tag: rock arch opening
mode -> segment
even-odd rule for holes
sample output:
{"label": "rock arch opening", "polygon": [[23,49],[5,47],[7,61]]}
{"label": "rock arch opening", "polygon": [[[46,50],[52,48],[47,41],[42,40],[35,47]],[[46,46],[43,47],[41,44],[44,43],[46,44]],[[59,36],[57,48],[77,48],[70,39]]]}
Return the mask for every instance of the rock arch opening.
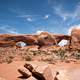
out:
{"label": "rock arch opening", "polygon": [[58,44],[59,46],[63,46],[67,44],[68,40],[62,39],[64,40],[61,40]]}
{"label": "rock arch opening", "polygon": [[20,42],[22,47],[26,46],[26,43],[25,43],[21,41]]}

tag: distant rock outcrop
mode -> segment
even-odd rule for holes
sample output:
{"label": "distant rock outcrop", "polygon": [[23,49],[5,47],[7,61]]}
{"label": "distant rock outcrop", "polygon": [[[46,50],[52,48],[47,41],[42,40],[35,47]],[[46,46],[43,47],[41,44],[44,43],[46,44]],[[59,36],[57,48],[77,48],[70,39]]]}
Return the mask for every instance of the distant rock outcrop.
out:
{"label": "distant rock outcrop", "polygon": [[72,29],[71,36],[71,38],[69,42],[69,47],[70,45],[69,49],[72,50],[80,50],[80,29]]}
{"label": "distant rock outcrop", "polygon": [[52,49],[55,47],[59,47],[58,43],[62,40],[64,39],[68,41],[67,45],[63,47],[67,47],[68,50],[80,50],[80,29],[73,29],[71,33],[71,36],[67,35],[60,34],[56,34],[52,35],[48,32],[43,32],[39,35],[35,34],[29,35],[30,34],[24,35],[12,35],[7,33],[3,34],[0,34],[0,48],[21,48],[21,46],[20,41],[24,42],[26,44],[26,48],[30,46],[34,46],[32,47],[30,48],[33,48],[36,46],[38,46],[40,47],[36,49],[41,49],[39,48],[43,47],[47,49],[47,47],[52,47]]}

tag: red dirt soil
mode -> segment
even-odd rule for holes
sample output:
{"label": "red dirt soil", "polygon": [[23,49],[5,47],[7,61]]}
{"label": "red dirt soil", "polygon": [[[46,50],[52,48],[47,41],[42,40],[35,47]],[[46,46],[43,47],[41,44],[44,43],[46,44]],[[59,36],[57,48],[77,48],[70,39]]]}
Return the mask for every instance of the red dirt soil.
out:
{"label": "red dirt soil", "polygon": [[[52,72],[54,78],[56,74],[57,69],[58,70],[67,70],[67,71],[69,74],[70,80],[80,80],[80,61],[76,62],[64,63],[66,62],[58,62],[54,64],[54,63],[45,62],[39,61],[41,62],[37,61],[31,61],[29,62],[34,64],[41,65],[48,65],[50,68]],[[24,78],[21,78],[22,75],[16,70],[21,66],[25,64],[25,62],[28,62],[26,61],[13,61],[12,63],[8,64],[6,63],[0,64],[0,77],[1,77],[7,80],[26,80],[26,78],[22,79]]]}

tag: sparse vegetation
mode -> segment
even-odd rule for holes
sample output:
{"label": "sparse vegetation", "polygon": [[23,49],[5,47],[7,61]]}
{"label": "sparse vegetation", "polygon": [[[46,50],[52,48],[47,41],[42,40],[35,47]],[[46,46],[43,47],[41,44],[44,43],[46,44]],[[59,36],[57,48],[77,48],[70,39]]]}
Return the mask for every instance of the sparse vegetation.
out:
{"label": "sparse vegetation", "polygon": [[77,52],[80,53],[80,50]]}
{"label": "sparse vegetation", "polygon": [[34,57],[37,53],[35,52],[33,53]]}
{"label": "sparse vegetation", "polygon": [[12,62],[12,60],[11,59],[7,60],[9,59],[6,60],[8,64]]}
{"label": "sparse vegetation", "polygon": [[53,50],[50,52],[58,53],[58,50]]}
{"label": "sparse vegetation", "polygon": [[70,63],[70,61],[68,60],[65,61],[66,63]]}
{"label": "sparse vegetation", "polygon": [[9,56],[10,60],[11,59],[15,58],[13,56]]}
{"label": "sparse vegetation", "polygon": [[31,61],[32,60],[30,56],[26,57],[25,56],[25,61]]}

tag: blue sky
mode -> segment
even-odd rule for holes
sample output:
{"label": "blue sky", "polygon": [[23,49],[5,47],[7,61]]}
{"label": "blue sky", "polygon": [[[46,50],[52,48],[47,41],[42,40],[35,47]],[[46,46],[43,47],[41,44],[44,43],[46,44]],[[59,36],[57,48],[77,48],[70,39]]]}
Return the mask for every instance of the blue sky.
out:
{"label": "blue sky", "polygon": [[[42,32],[43,31],[47,31],[51,33],[52,34],[63,34],[70,35],[71,31],[73,28],[77,28],[80,29],[80,0],[0,0],[0,32],[1,34],[5,33],[9,33],[14,35],[25,34],[38,34]],[[64,40],[61,44],[62,45],[64,43],[66,42]]]}

